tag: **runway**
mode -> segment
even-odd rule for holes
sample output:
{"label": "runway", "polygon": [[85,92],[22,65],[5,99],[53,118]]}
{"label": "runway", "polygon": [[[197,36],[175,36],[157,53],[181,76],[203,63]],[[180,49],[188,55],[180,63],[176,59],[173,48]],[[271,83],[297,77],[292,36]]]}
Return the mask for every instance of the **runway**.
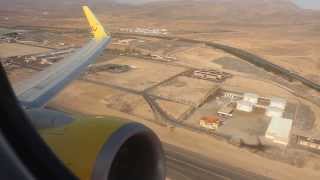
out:
{"label": "runway", "polygon": [[250,179],[259,180],[269,180],[269,178],[252,173],[245,170],[227,165],[222,162],[217,161],[213,160],[207,158],[199,154],[194,153],[168,144],[164,144],[165,154],[166,152],[167,168],[167,179],[170,180],[246,180]]}

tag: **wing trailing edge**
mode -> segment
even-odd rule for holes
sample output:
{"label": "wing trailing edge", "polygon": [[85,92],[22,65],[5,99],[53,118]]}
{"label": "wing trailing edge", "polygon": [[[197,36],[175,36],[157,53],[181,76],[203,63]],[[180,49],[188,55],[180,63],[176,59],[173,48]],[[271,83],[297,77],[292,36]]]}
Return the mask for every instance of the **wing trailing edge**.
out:
{"label": "wing trailing edge", "polygon": [[36,74],[30,78],[17,84],[14,89],[17,96],[23,107],[28,109],[33,108],[40,108],[44,106],[54,97],[66,86],[70,83],[75,79],[79,77],[82,72],[86,69],[88,65],[93,63],[95,60],[102,52],[105,48],[111,41],[111,36],[105,33],[104,29],[100,23],[88,7],[84,5],[83,9],[91,27],[94,34],[94,39],[86,44],[81,48],[69,56],[52,65],[48,68]]}

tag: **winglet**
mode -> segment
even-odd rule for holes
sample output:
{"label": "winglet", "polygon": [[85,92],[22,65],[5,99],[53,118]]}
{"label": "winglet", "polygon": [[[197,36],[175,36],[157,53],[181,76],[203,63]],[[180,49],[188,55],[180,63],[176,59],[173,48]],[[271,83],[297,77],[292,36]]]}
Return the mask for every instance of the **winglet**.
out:
{"label": "winglet", "polygon": [[96,40],[99,40],[108,36],[109,35],[105,32],[104,28],[92,12],[89,8],[88,6],[83,6],[83,10],[85,15],[87,18],[89,24],[91,28],[91,31],[93,35]]}

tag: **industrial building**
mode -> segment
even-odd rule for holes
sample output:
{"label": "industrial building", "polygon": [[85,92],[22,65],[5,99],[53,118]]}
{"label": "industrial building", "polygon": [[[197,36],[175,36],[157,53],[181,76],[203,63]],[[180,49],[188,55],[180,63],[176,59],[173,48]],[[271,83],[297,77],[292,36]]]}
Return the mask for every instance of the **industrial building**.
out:
{"label": "industrial building", "polygon": [[242,95],[237,93],[229,92],[225,91],[227,92],[223,92],[223,97],[230,98],[232,100],[242,99]]}
{"label": "industrial building", "polygon": [[248,112],[252,112],[253,110],[254,105],[253,103],[249,101],[241,100],[242,101],[238,101],[237,104],[236,109],[240,111]]}
{"label": "industrial building", "polygon": [[265,134],[265,137],[270,140],[274,143],[279,144],[286,146],[289,144],[291,130],[293,121],[291,119],[287,119],[279,117],[273,117],[271,120],[267,130]]}
{"label": "industrial building", "polygon": [[221,125],[222,124],[218,117],[211,116],[207,116],[200,119],[200,126],[207,129],[211,130],[215,130],[219,128]]}
{"label": "industrial building", "polygon": [[[242,138],[246,140],[246,143],[251,145],[254,144],[256,145],[260,143],[267,146],[272,145],[270,146],[278,145],[281,147],[286,147],[290,141],[292,127],[295,110],[294,106],[287,107],[289,104],[286,99],[275,97],[264,97],[250,92],[241,94],[241,93],[226,91],[221,94],[223,98],[215,98],[219,101],[218,108],[215,109],[220,120],[223,122],[221,127],[217,131],[217,132],[227,136],[231,136],[239,132],[244,134]],[[320,145],[316,146],[313,140],[312,143],[301,141],[300,145],[308,146],[312,146],[312,148],[320,149]],[[256,143],[251,136],[257,137],[261,137],[261,134],[264,134],[263,141]]]}
{"label": "industrial building", "polygon": [[221,108],[220,109],[217,113],[220,117],[231,117],[234,115],[232,114],[234,110],[234,107],[233,107],[229,105],[230,106],[224,106]]}
{"label": "industrial building", "polygon": [[243,97],[243,101],[251,102],[253,104],[257,104],[258,102],[259,96],[257,94],[251,93],[245,93]]}
{"label": "industrial building", "polygon": [[120,28],[120,31],[124,32],[135,33],[149,34],[152,35],[167,35],[169,33],[167,29],[151,28],[142,28],[139,27],[135,28]]}
{"label": "industrial building", "polygon": [[284,110],[286,108],[287,102],[285,99],[280,98],[276,97],[272,97],[270,101],[270,105],[268,106],[273,107],[274,107]]}
{"label": "industrial building", "polygon": [[297,139],[297,144],[298,144],[305,147],[317,150],[320,150],[320,140],[315,139],[307,137],[302,136],[298,136]]}
{"label": "industrial building", "polygon": [[265,115],[269,117],[282,117],[284,112],[283,109],[281,109],[277,107],[268,107],[267,106]]}

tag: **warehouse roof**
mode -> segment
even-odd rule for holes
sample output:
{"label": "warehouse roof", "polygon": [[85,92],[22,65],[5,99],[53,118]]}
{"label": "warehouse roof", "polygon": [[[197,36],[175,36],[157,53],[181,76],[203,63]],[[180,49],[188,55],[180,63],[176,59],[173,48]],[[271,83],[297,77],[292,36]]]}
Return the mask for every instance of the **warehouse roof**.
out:
{"label": "warehouse roof", "polygon": [[282,117],[284,112],[283,109],[276,107],[267,107],[266,111],[266,115],[272,117]]}
{"label": "warehouse roof", "polygon": [[259,101],[258,100],[259,96],[257,94],[251,93],[245,93],[243,99],[243,100],[248,101],[255,104]]}
{"label": "warehouse roof", "polygon": [[280,98],[276,97],[272,97],[270,102],[270,106],[273,107],[282,108],[280,109],[285,109],[287,102],[285,99]]}
{"label": "warehouse roof", "polygon": [[279,117],[273,117],[270,122],[269,126],[266,132],[266,135],[271,136],[275,139],[289,139],[290,134],[292,126],[293,121],[291,119],[287,119]]}

